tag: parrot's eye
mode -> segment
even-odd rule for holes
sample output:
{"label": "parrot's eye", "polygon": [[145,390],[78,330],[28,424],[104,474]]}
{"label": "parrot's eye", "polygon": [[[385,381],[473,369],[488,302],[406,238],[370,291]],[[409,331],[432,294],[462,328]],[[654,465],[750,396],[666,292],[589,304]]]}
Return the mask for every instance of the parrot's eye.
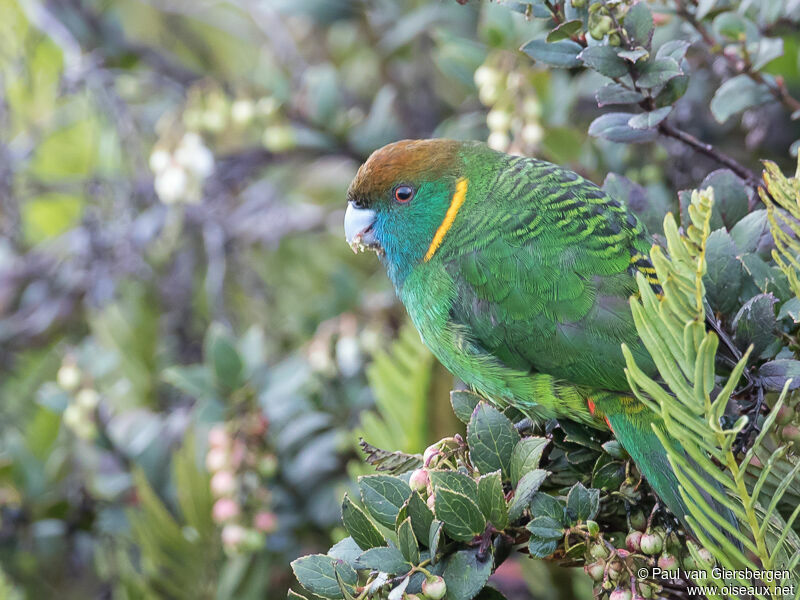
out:
{"label": "parrot's eye", "polygon": [[410,201],[413,197],[414,193],[414,189],[407,185],[401,185],[396,187],[394,191],[394,197],[397,202],[402,203],[406,203]]}

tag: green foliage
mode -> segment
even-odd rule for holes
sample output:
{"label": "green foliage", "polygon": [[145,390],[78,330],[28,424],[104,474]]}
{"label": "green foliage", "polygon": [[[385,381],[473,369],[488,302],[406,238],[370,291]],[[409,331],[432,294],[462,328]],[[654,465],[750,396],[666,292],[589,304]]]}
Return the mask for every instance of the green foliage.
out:
{"label": "green foliage", "polygon": [[371,444],[384,448],[394,448],[411,453],[423,450],[430,436],[428,428],[430,387],[434,363],[433,355],[422,343],[415,329],[409,324],[402,329],[397,339],[389,349],[377,351],[367,371],[367,378],[375,397],[376,412],[365,412],[362,416],[358,435]]}
{"label": "green foliage", "polygon": [[[631,305],[639,334],[657,365],[664,384],[664,388],[640,371],[625,346],[629,383],[639,399],[664,418],[670,436],[678,442],[677,446],[670,443],[663,432],[656,431],[665,447],[681,484],[681,493],[690,510],[689,520],[697,537],[720,564],[732,570],[743,566],[793,571],[789,582],[797,582],[796,561],[800,540],[793,528],[797,514],[792,514],[785,522],[778,508],[788,490],[797,486],[800,463],[786,455],[787,445],[768,450],[765,440],[785,399],[791,380],[785,378],[781,395],[763,424],[761,432],[743,456],[738,456],[734,447],[737,437],[747,423],[747,417],[741,417],[730,427],[722,423],[733,393],[751,354],[756,355],[752,345],[737,363],[727,380],[717,383],[715,376],[715,358],[719,342],[718,335],[705,330],[704,277],[706,270],[706,245],[709,238],[714,193],[709,190],[702,193],[694,192],[689,210],[692,222],[682,239],[672,216],[667,216],[664,227],[669,260],[660,248],[654,246],[651,257],[663,289],[663,296],[658,298],[645,278],[639,277],[639,299],[631,299]],[[773,471],[773,465],[780,460],[789,460],[793,466],[786,474]],[[765,481],[776,478],[780,481],[769,496],[761,496]],[[767,461],[755,467],[753,458],[769,456]],[[757,481],[753,487],[747,487],[747,471]],[[730,511],[739,526],[732,525],[723,511]],[[740,584],[747,585],[745,578],[737,578]],[[733,539],[739,540],[741,546],[734,545]]]}
{"label": "green foliage", "polygon": [[[483,582],[504,557],[507,536],[553,565],[596,564],[585,552],[601,538],[621,551],[620,532],[629,529],[625,502],[640,516],[654,504],[618,443],[568,422],[528,430],[517,412],[479,409],[480,419],[470,422],[482,398],[454,390],[451,401],[458,419],[469,426],[436,447],[444,452],[425,468],[450,502],[442,505],[446,524],[428,490],[408,487],[407,473],[423,466],[422,450],[460,425],[450,418],[445,392],[454,386],[409,326],[384,279],[367,260],[352,259],[341,240],[341,198],[358,164],[375,148],[400,138],[448,136],[567,164],[628,204],[654,234],[661,234],[664,213],[677,210],[688,228],[690,193],[676,201],[676,188],[715,189],[703,287],[716,324],[736,350],[719,349],[715,371],[722,382],[751,342],[747,373],[762,386],[768,405],[779,411],[743,473],[755,510],[790,521],[800,493],[784,483],[796,467],[796,383],[774,408],[788,379],[799,380],[796,180],[779,175],[794,166],[788,154],[799,83],[797,16],[784,1],[278,2],[185,3],[179,12],[158,3],[0,1],[0,597],[280,597],[291,579],[287,563],[354,532],[363,544],[385,543],[363,552],[350,536],[316,564],[326,571],[318,584],[345,597],[360,595],[369,571],[405,575],[429,559],[455,597],[501,598]],[[218,492],[232,483],[218,472],[232,472],[234,489],[223,494],[241,514],[229,523],[212,519]],[[450,534],[491,527],[489,559],[481,552],[481,537],[456,542]],[[212,438],[244,443],[245,452],[210,452]],[[769,548],[793,543],[777,524],[764,535]],[[766,157],[768,194],[746,166]],[[544,566],[525,561],[526,576],[541,593]],[[552,589],[575,597],[563,571],[553,577]],[[456,527],[446,506],[466,506],[467,521]],[[368,466],[356,465],[354,445],[363,436]],[[572,521],[599,497],[599,513],[583,522]],[[407,578],[409,590],[420,590],[424,571]],[[734,390],[746,405],[754,388]]]}
{"label": "green foliage", "polygon": [[196,465],[196,454],[193,441],[187,438],[182,449],[174,455],[173,471],[176,485],[178,516],[173,516],[170,510],[158,496],[141,471],[136,473],[134,479],[139,507],[129,512],[133,542],[141,554],[135,559],[141,564],[141,578],[134,575],[122,584],[139,588],[143,596],[150,595],[172,597],[192,596],[199,598],[212,598],[218,575],[215,568],[221,548],[211,516],[212,497],[209,487],[209,476]]}

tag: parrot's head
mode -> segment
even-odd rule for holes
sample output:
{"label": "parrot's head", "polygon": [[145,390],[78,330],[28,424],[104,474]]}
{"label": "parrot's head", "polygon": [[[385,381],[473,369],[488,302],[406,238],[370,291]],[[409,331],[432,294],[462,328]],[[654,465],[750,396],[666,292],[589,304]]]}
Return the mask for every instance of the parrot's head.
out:
{"label": "parrot's head", "polygon": [[344,223],[346,240],[356,252],[364,248],[376,251],[386,265],[389,274],[396,286],[400,285],[412,268],[418,263],[429,259],[442,241],[442,228],[447,222],[448,213],[454,213],[452,205],[464,203],[468,183],[465,171],[464,156],[467,151],[482,148],[483,144],[439,139],[425,140],[403,140],[388,145],[374,152],[358,171],[347,192],[348,204]]}

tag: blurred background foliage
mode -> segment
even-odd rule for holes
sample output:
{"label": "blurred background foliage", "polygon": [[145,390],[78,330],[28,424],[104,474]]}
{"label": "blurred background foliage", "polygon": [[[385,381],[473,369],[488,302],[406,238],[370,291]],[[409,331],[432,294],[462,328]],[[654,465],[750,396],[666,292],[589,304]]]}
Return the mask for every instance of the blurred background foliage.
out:
{"label": "blurred background foliage", "polygon": [[[279,598],[292,582],[288,562],[302,554],[322,552],[345,535],[339,523],[341,499],[355,475],[369,472],[358,458],[359,437],[378,447],[416,452],[460,427],[447,402],[452,380],[419,343],[376,260],[351,255],[342,234],[345,190],[358,165],[372,150],[395,139],[438,136],[488,140],[493,147],[535,155],[570,167],[599,183],[612,171],[610,184],[644,192],[653,210],[648,224],[657,232],[665,211],[679,209],[677,190],[697,187],[718,164],[673,139],[633,146],[587,136],[588,124],[601,113],[593,96],[603,77],[589,70],[548,70],[518,50],[548,29],[543,20],[528,19],[517,3],[399,0],[0,0],[0,598]],[[792,171],[800,130],[777,101],[737,111],[719,123],[707,102],[731,71],[729,56],[701,50],[688,54],[692,77],[670,121],[756,170],[761,157]],[[589,585],[534,561],[510,562],[497,576],[509,597],[588,597]],[[776,19],[768,27],[784,50],[761,69],[781,76],[788,90],[800,89],[799,44],[792,20]],[[684,34],[668,3],[653,5],[661,40]]]}

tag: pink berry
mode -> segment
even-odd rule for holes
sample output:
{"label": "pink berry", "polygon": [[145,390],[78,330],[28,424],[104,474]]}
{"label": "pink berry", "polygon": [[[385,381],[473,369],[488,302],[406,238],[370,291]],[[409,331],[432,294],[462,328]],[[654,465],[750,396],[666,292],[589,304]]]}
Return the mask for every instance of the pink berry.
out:
{"label": "pink berry", "polygon": [[236,479],[232,471],[226,470],[220,470],[213,475],[210,482],[211,492],[218,497],[232,495],[236,489]]}
{"label": "pink berry", "polygon": [[256,529],[265,533],[273,533],[277,527],[277,518],[274,512],[260,511],[254,517],[253,524]]}
{"label": "pink berry", "polygon": [[617,588],[609,595],[609,600],[632,600],[632,593],[628,590],[621,588]]}
{"label": "pink berry", "polygon": [[409,480],[409,484],[412,490],[416,491],[421,492],[427,488],[429,480],[429,477],[426,469],[421,468],[412,472]]}
{"label": "pink berry", "polygon": [[211,427],[208,433],[208,443],[213,448],[227,449],[229,445],[230,439],[228,433],[224,425],[219,425],[219,424]]}
{"label": "pink berry", "polygon": [[226,451],[220,448],[212,448],[208,452],[206,459],[206,466],[209,472],[213,473],[222,469],[228,466],[228,455]]}
{"label": "pink berry", "polygon": [[212,516],[215,522],[220,524],[225,523],[237,517],[240,513],[239,505],[232,498],[221,498],[214,503],[212,510]]}
{"label": "pink berry", "polygon": [[224,546],[228,549],[234,549],[241,545],[247,534],[247,530],[242,526],[235,524],[229,524],[224,526],[221,535],[221,539]]}
{"label": "pink berry", "polygon": [[626,538],[626,547],[632,552],[638,552],[641,548],[641,539],[643,534],[639,531],[631,531]]}

